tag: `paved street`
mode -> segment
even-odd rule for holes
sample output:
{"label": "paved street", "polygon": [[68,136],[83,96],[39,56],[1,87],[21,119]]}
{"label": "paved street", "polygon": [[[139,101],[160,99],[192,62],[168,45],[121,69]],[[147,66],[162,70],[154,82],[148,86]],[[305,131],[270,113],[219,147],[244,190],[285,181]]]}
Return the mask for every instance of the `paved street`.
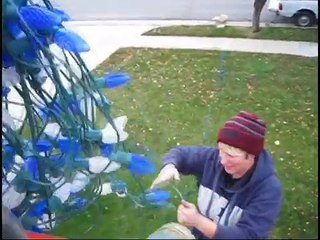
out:
{"label": "paved street", "polygon": [[[60,6],[68,12],[72,16],[74,20],[153,20],[168,20],[172,19],[189,20],[210,20],[215,16],[222,14],[225,14],[229,16],[229,20],[236,21],[251,21],[253,9],[253,0],[163,0],[159,1],[147,0],[67,0],[51,0],[55,5]],[[263,10],[261,16],[261,22],[288,22],[288,20],[277,16],[273,13],[267,10],[268,0]]]}

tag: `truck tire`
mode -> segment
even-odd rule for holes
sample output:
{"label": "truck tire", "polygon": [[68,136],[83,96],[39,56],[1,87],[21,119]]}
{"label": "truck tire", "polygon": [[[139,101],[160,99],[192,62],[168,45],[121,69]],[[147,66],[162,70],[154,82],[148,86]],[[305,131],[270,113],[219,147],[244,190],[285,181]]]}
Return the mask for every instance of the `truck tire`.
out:
{"label": "truck tire", "polygon": [[294,17],[294,21],[295,25],[303,27],[307,27],[312,26],[315,22],[315,16],[313,12],[304,10],[296,13]]}

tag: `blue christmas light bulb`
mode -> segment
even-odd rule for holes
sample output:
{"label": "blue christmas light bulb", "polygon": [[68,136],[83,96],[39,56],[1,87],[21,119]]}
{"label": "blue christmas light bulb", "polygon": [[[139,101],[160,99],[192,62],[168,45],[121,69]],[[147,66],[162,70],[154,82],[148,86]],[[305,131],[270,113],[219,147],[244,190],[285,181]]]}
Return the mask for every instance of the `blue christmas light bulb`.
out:
{"label": "blue christmas light bulb", "polygon": [[35,156],[30,156],[26,158],[24,164],[24,170],[29,173],[31,174],[31,179],[34,180],[39,180],[39,170],[37,160]]}
{"label": "blue christmas light bulb", "polygon": [[14,162],[14,156],[16,153],[15,149],[9,144],[6,144],[4,147],[4,153],[3,166],[6,171],[9,171],[12,166]]}
{"label": "blue christmas light bulb", "polygon": [[[53,114],[57,116],[62,115],[63,113],[62,107],[59,99],[56,99],[50,108],[46,106],[42,108],[40,108],[40,117],[44,120],[46,120],[49,116],[49,114]],[[80,105],[79,107],[79,102],[75,99],[69,99],[68,106],[74,115],[75,114],[80,114],[81,112]]]}
{"label": "blue christmas light bulb", "polygon": [[119,181],[115,181],[111,182],[111,188],[113,192],[125,192],[128,187],[127,183],[123,181],[117,180]]}
{"label": "blue christmas light bulb", "polygon": [[81,111],[79,104],[77,100],[70,100],[68,104],[69,107],[74,114],[78,114],[82,112]]}
{"label": "blue christmas light bulb", "polygon": [[61,24],[62,20],[62,19],[61,15],[55,13],[45,8],[36,6],[24,6],[20,8],[20,15],[21,13],[23,19],[31,29],[36,30],[50,30],[56,26]]}
{"label": "blue christmas light bulb", "polygon": [[25,37],[26,35],[21,28],[17,22],[8,22],[7,24],[7,28],[8,28],[11,34],[15,39],[19,39]]}
{"label": "blue christmas light bulb", "polygon": [[32,49],[31,49],[29,50],[28,50],[24,52],[21,54],[21,58],[25,61],[34,61],[36,60],[38,56],[36,50]]}
{"label": "blue christmas light bulb", "polygon": [[171,192],[165,191],[160,189],[156,189],[149,192],[145,193],[145,200],[149,202],[153,202],[153,203],[165,201],[169,200],[171,196]]}
{"label": "blue christmas light bulb", "polygon": [[70,207],[70,208],[80,210],[87,206],[88,202],[88,200],[84,198],[78,197],[76,198],[67,205]]}
{"label": "blue christmas light bulb", "polygon": [[109,160],[117,162],[121,164],[125,164],[132,173],[140,175],[144,175],[151,174],[155,172],[156,168],[155,164],[147,158],[141,155],[133,153],[128,153],[120,151],[115,151],[117,152],[112,152],[109,156]]}
{"label": "blue christmas light bulb", "polygon": [[101,147],[100,147],[103,154],[103,156],[108,157],[109,157],[112,152],[114,148],[114,144],[102,144]]}
{"label": "blue christmas light bulb", "polygon": [[72,153],[72,152],[76,154],[76,156],[79,156],[81,151],[81,146],[79,142],[73,139],[67,138],[60,138],[57,140],[59,148],[60,149],[62,153],[67,153],[65,154]]}
{"label": "blue christmas light bulb", "polygon": [[8,95],[11,90],[10,87],[8,87],[4,86],[3,88],[2,86],[2,95],[3,97],[7,98]]}
{"label": "blue christmas light bulb", "polygon": [[116,88],[126,84],[131,80],[131,78],[128,73],[112,73],[114,74],[109,74],[105,76],[104,77],[105,83],[105,87],[108,88]]}
{"label": "blue christmas light bulb", "polygon": [[55,32],[54,37],[54,42],[61,48],[71,52],[77,53],[86,52],[90,50],[90,48],[88,44],[81,37],[75,33],[62,28],[61,28]]}
{"label": "blue christmas light bulb", "polygon": [[8,68],[14,66],[14,61],[11,55],[9,54],[4,50],[3,49],[2,56],[2,63],[4,68]]}
{"label": "blue christmas light bulb", "polygon": [[152,174],[155,172],[156,168],[155,164],[152,162],[147,158],[141,155],[137,154],[132,154],[131,156],[131,160],[128,166],[128,169],[132,172],[139,175],[143,175]]}
{"label": "blue christmas light bulb", "polygon": [[45,152],[50,151],[53,147],[52,143],[48,140],[44,139],[39,139],[36,145],[38,153],[39,152]]}
{"label": "blue christmas light bulb", "polygon": [[47,200],[42,200],[40,201],[33,205],[33,206],[30,211],[29,215],[33,217],[39,217],[46,213],[47,213],[48,209],[48,207],[46,201]]}

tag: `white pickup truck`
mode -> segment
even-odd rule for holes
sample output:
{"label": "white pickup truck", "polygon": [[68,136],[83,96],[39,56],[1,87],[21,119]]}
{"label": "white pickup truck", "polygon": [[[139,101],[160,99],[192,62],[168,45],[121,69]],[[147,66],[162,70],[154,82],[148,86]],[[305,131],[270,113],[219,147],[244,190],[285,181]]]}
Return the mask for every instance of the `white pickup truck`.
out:
{"label": "white pickup truck", "polygon": [[311,26],[316,23],[316,22],[318,18],[318,1],[316,0],[269,0],[268,10],[274,12],[278,15],[280,15],[286,17],[292,18],[294,19],[294,23],[298,26],[307,27]]}

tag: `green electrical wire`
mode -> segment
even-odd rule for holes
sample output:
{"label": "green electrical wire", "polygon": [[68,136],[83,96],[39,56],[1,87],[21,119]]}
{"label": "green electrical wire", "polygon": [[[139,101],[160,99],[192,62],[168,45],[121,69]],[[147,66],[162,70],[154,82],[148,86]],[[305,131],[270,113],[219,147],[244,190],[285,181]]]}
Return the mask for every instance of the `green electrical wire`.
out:
{"label": "green electrical wire", "polygon": [[[91,129],[95,130],[95,124],[96,120],[93,105],[102,112],[105,118],[115,131],[117,135],[116,150],[119,148],[120,140],[119,133],[113,121],[111,109],[111,102],[100,90],[94,87],[94,79],[91,73],[87,68],[79,54],[68,53],[75,61],[77,66],[81,72],[81,77],[76,76],[70,67],[65,51],[63,49],[64,57],[64,61],[55,56],[48,47],[44,46],[38,38],[27,25],[16,8],[17,14],[26,30],[27,37],[34,40],[40,49],[37,55],[37,62],[31,63],[24,61],[18,57],[14,56],[17,71],[21,79],[20,85],[22,89],[15,87],[17,91],[24,101],[24,106],[26,109],[26,117],[19,132],[22,133],[22,129],[29,124],[31,135],[31,143],[32,147],[27,150],[34,151],[37,141],[41,138],[48,123],[55,121],[60,127],[64,135],[71,139],[77,138],[81,140],[82,145],[87,145],[89,149],[88,156],[94,156],[93,148],[99,143],[95,141],[91,142],[86,140],[86,132]],[[57,181],[49,182],[44,175],[45,169],[44,165],[49,163],[48,157],[51,156],[53,149],[41,156],[36,150],[33,154],[36,158],[40,172],[39,181],[35,180],[30,180],[31,183],[37,184],[44,188],[44,193],[39,197],[47,199],[47,204],[52,192],[62,187],[65,182],[60,180],[72,177],[72,169],[69,165],[76,156],[74,151],[67,155],[61,154],[60,158],[68,158],[67,165],[64,172],[59,172],[60,177]],[[105,174],[93,174],[89,172],[85,174],[90,177],[90,185],[86,187],[84,192],[87,197],[92,197],[88,202],[86,207],[92,204],[101,194],[103,181],[101,177]],[[56,88],[56,92],[53,97],[41,87],[41,83],[37,82],[38,78],[35,74],[29,73],[30,69],[44,70]],[[20,133],[9,136],[3,131],[3,135],[15,149],[19,149],[18,154],[24,158],[24,151],[26,147]],[[73,100],[77,100],[77,89],[81,89],[84,102],[84,112],[73,113],[68,105]],[[42,107],[47,107],[48,110],[46,119],[42,119],[38,111]],[[60,74],[70,83],[70,94],[64,87]],[[59,107],[63,113],[61,116],[54,111],[55,105],[57,99],[59,99]],[[140,191],[145,192],[140,178],[132,174],[138,184]],[[52,220],[59,221],[59,217],[53,217],[50,211],[48,222],[52,228]],[[141,206],[137,197],[128,191],[128,196]],[[61,61],[67,72],[61,70],[55,60]],[[48,9],[53,9],[49,1],[44,1]],[[23,217],[28,211],[21,209]],[[41,104],[34,100],[41,98]],[[126,148],[126,143],[122,142],[123,148]],[[26,202],[23,208],[29,208]],[[19,173],[19,168],[12,168]],[[90,112],[89,103],[92,107]],[[110,162],[105,169],[109,168]],[[13,0],[8,1],[14,4]],[[43,63],[47,60],[48,64]],[[55,142],[50,139],[50,142]]]}

